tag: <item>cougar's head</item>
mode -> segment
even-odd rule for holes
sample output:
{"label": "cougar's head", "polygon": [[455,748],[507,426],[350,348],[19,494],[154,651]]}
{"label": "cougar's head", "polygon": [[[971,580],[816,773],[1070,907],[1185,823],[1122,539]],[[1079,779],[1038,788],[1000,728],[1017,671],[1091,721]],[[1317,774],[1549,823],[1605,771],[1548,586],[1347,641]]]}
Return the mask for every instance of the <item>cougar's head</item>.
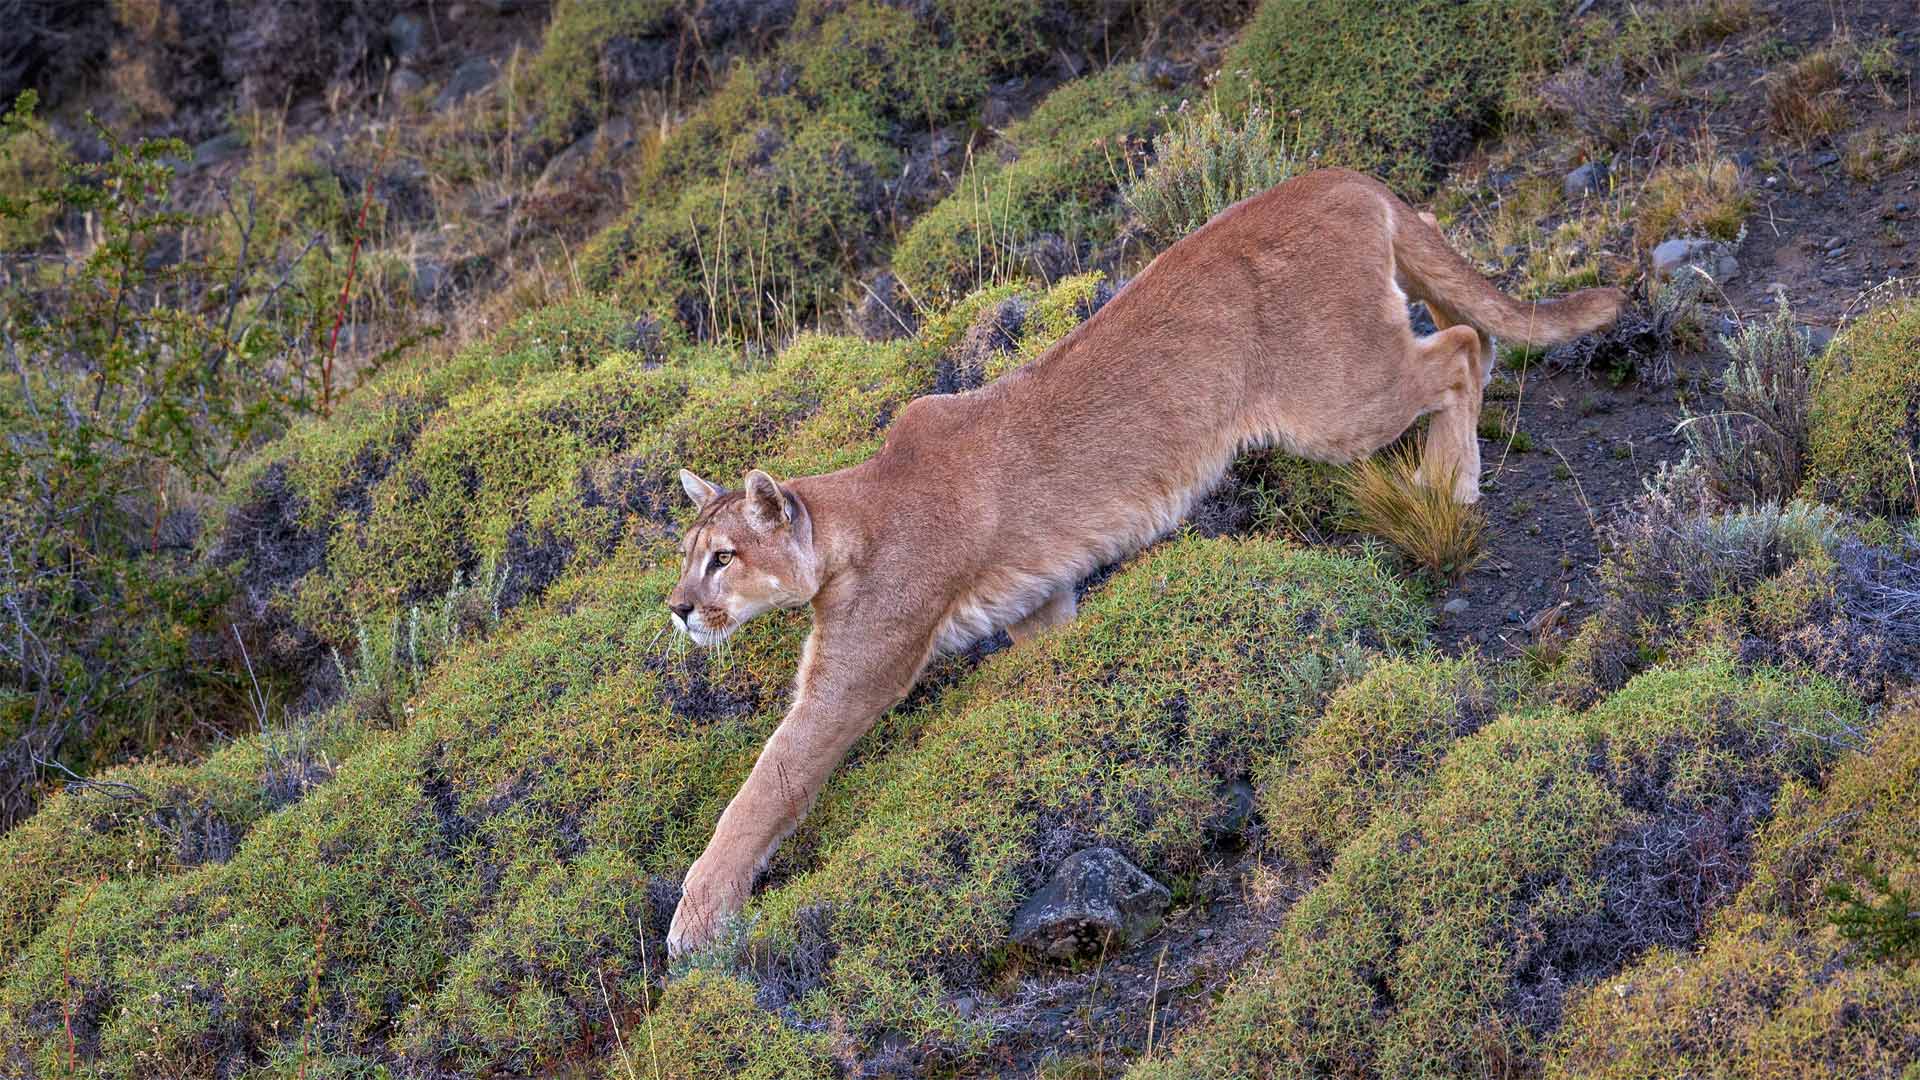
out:
{"label": "cougar's head", "polygon": [[741,492],[728,492],[683,469],[679,474],[681,484],[700,512],[682,542],[682,577],[666,599],[677,627],[702,647],[718,643],[745,622],[771,609],[797,607],[810,601],[819,589],[819,565],[813,543],[811,518],[798,496],[758,469],[748,472]]}

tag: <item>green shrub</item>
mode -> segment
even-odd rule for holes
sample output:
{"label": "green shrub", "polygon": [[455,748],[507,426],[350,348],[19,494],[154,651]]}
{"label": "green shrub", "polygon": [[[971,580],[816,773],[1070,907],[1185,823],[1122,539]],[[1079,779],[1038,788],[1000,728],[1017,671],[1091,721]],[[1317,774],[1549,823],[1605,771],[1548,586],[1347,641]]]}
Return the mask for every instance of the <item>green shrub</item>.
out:
{"label": "green shrub", "polygon": [[921,304],[939,308],[979,285],[1028,275],[1026,246],[1045,236],[1079,254],[1113,239],[1122,220],[1116,196],[1134,141],[1151,133],[1166,96],[1145,83],[1142,69],[1130,65],[1071,82],[1054,91],[1026,118],[1007,130],[1003,148],[992,156],[974,158],[947,197],[919,217],[895,249],[893,268]]}
{"label": "green shrub", "polygon": [[1337,856],[1326,878],[1299,902],[1267,957],[1247,967],[1204,1025],[1178,1039],[1173,1057],[1135,1071],[1145,1077],[1294,1074],[1419,1076],[1478,1075],[1524,1066],[1541,1051],[1537,1033],[1558,1017],[1557,986],[1581,977],[1581,964],[1607,961],[1582,955],[1595,926],[1620,924],[1620,935],[1665,933],[1660,889],[1665,873],[1689,874],[1689,893],[1708,906],[1739,880],[1721,875],[1715,856],[1623,874],[1637,850],[1677,829],[1692,844],[1726,843],[1700,827],[1771,793],[1784,777],[1812,775],[1836,736],[1858,720],[1859,706],[1833,687],[1765,672],[1746,675],[1722,658],[1702,666],[1647,674],[1585,714],[1550,712],[1504,717],[1451,746],[1431,783],[1431,795],[1409,807],[1378,814]]}
{"label": "green shrub", "polygon": [[1223,71],[1238,76],[1221,84],[1241,101],[1256,98],[1270,102],[1277,114],[1298,115],[1295,145],[1323,147],[1329,161],[1376,173],[1404,194],[1423,192],[1431,183],[1436,165],[1456,158],[1468,148],[1470,138],[1497,122],[1502,101],[1522,80],[1537,76],[1554,56],[1564,23],[1560,6],[1547,0],[1355,0],[1332,10],[1305,0],[1266,0],[1221,64]]}
{"label": "green shrub", "polygon": [[674,981],[656,1009],[623,1036],[624,1048],[601,1074],[604,1080],[629,1080],[643,1076],[653,1080],[699,1080],[723,1075],[744,1080],[824,1080],[837,1074],[829,1064],[825,1037],[796,1030],[775,1014],[761,1009],[755,999],[756,988],[745,980],[720,973],[696,970]]}
{"label": "green shrub", "polygon": [[1342,678],[1364,665],[1376,649],[1406,644],[1424,629],[1418,606],[1377,565],[1269,541],[1178,540],[1151,550],[1090,596],[1078,619],[1052,636],[998,655],[931,709],[901,719],[912,731],[909,748],[841,773],[791,851],[776,858],[775,874],[812,848],[819,852],[790,883],[756,901],[748,947],[775,963],[825,947],[835,956],[820,994],[803,1006],[811,1016],[853,1033],[860,1046],[889,1029],[936,1045],[963,1037],[959,1019],[937,1004],[1001,967],[1012,912],[1051,865],[1074,848],[1113,845],[1163,882],[1197,874],[1207,858],[1206,820],[1218,811],[1218,785],[1287,743]]}
{"label": "green shrub", "polygon": [[1491,708],[1488,690],[1474,660],[1425,657],[1384,660],[1356,681],[1335,692],[1317,723],[1286,753],[1269,760],[1261,768],[1262,809],[1270,842],[1283,856],[1308,865],[1329,860],[1377,814],[1414,808],[1426,797],[1432,772],[1454,742],[1483,722]]}
{"label": "green shrub", "polygon": [[1830,941],[1800,933],[1777,921],[1751,915],[1725,920],[1697,955],[1657,949],[1624,974],[1582,994],[1546,1073],[1549,1078],[1616,1080],[1653,1076],[1900,1077],[1910,1062],[1920,995],[1912,981],[1884,969],[1854,965]]}
{"label": "green shrub", "polygon": [[[171,161],[187,152],[177,140],[128,142],[96,125],[107,154],[99,161],[71,162],[0,199],[0,223],[32,229],[49,214],[90,216],[96,242],[86,257],[56,264],[0,251],[0,346],[13,374],[0,391],[0,468],[14,483],[0,510],[0,543],[9,555],[0,578],[15,634],[0,663],[0,822],[8,825],[33,803],[36,759],[67,760],[86,766],[151,750],[178,733],[181,714],[217,718],[207,730],[236,722],[244,691],[220,621],[230,584],[221,571],[191,561],[195,511],[249,448],[323,401],[324,365],[306,333],[312,311],[276,292],[273,282],[306,273],[309,262],[262,245],[232,259],[203,255],[203,240],[217,225],[173,208]],[[34,118],[35,96],[26,93],[0,123],[0,137],[12,148],[53,145],[50,131]]]}
{"label": "green shrub", "polygon": [[1810,445],[1812,480],[1821,494],[1849,508],[1877,514],[1920,515],[1920,300],[1907,299],[1886,303],[1867,312],[1845,330],[1814,363]]}
{"label": "green shrub", "polygon": [[1895,889],[1920,883],[1920,865],[1912,850],[1912,823],[1920,808],[1920,710],[1910,703],[1889,712],[1871,742],[1839,762],[1824,787],[1791,781],[1777,800],[1778,812],[1757,843],[1752,878],[1695,953],[1656,949],[1619,975],[1578,994],[1548,1064],[1548,1077],[1622,1078],[1658,1075],[1819,1076],[1898,1076],[1920,1034],[1920,986],[1899,961],[1850,946],[1825,923],[1839,909],[1832,893],[1858,882],[1863,863]]}
{"label": "green shrub", "polygon": [[[917,137],[962,121],[981,103],[995,80],[1029,69],[1051,53],[1065,22],[1056,5],[1038,0],[941,0],[911,12],[872,0],[842,4],[802,3],[779,47],[758,60],[737,64],[699,110],[666,137],[629,187],[638,194],[624,217],[594,239],[581,262],[589,287],[610,290],[705,339],[764,342],[784,339],[843,300],[850,273],[883,255],[901,210],[940,191],[889,191]],[[1076,159],[1070,167],[1104,182],[1058,177],[1024,192],[1044,201],[1035,215],[1049,222],[1086,216],[1072,205],[1111,190],[1107,157],[1095,151],[1090,161]],[[1097,112],[1115,105],[1115,94],[1084,86],[1109,87],[1113,79],[1094,75],[1063,87],[1061,98],[1097,98],[1036,128],[1035,145],[1075,139],[1058,125],[1113,121]],[[918,298],[933,309],[942,308],[967,290],[961,287]],[[1111,232],[1111,214],[1100,214],[1101,227]]]}
{"label": "green shrub", "polygon": [[1799,491],[1804,475],[1807,452],[1812,352],[1783,297],[1772,318],[1744,326],[1738,334],[1721,339],[1731,358],[1722,380],[1723,409],[1703,416],[1687,415],[1683,423],[1688,445],[1718,497],[1734,505],[1783,504]]}
{"label": "green shrub", "polygon": [[58,207],[44,202],[11,208],[7,203],[36,188],[46,188],[58,185],[63,167],[71,162],[71,152],[65,143],[47,129],[23,123],[13,128],[0,131],[0,208],[0,241],[0,251],[20,251],[39,245],[56,219]]}
{"label": "green shrub", "polygon": [[613,39],[641,40],[675,28],[681,6],[674,0],[558,0],[529,72],[541,110],[540,131],[549,138],[563,138],[598,105],[604,89],[599,80],[600,50]]}
{"label": "green shrub", "polygon": [[1122,196],[1156,247],[1164,248],[1192,232],[1230,205],[1279,184],[1298,171],[1299,164],[1287,146],[1271,112],[1256,102],[1237,122],[1228,118],[1214,98],[1194,109],[1184,102],[1169,128],[1154,140],[1152,162],[1126,185]]}

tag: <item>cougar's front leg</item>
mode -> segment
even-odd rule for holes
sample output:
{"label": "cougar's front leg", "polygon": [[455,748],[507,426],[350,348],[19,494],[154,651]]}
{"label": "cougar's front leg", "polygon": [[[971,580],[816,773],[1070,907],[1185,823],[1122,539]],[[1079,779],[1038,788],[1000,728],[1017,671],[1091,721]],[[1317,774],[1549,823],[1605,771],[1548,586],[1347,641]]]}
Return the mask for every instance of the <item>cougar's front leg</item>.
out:
{"label": "cougar's front leg", "polygon": [[709,944],[744,905],[753,881],[775,850],[806,815],[835,768],[874,721],[908,692],[931,652],[931,630],[909,634],[903,647],[897,637],[860,655],[837,643],[852,634],[828,636],[816,628],[803,653],[795,702],[763,748],[747,780],[723,812],[706,849],[688,871],[667,939],[670,955],[679,956]]}

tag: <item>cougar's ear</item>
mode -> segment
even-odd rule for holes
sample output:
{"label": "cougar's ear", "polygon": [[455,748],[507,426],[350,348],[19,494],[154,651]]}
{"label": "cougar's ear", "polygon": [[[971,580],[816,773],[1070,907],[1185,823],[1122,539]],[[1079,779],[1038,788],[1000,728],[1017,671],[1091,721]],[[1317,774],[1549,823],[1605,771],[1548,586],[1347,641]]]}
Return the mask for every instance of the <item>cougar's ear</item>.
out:
{"label": "cougar's ear", "polygon": [[683,468],[679,470],[678,477],[683,488],[689,498],[697,508],[704,508],[709,501],[723,493],[721,489]]}
{"label": "cougar's ear", "polygon": [[789,524],[794,518],[794,505],[788,494],[764,471],[756,469],[748,473],[744,481],[745,512],[749,522],[757,528],[769,531]]}

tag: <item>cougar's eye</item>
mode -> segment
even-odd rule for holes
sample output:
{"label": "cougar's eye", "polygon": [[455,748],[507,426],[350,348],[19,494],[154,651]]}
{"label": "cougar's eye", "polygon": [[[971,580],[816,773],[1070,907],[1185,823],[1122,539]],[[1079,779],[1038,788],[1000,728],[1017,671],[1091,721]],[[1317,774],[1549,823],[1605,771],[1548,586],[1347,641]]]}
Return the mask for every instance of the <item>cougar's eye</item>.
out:
{"label": "cougar's eye", "polygon": [[735,553],[731,551],[720,551],[713,553],[711,558],[710,571],[719,569],[728,565],[733,561]]}

